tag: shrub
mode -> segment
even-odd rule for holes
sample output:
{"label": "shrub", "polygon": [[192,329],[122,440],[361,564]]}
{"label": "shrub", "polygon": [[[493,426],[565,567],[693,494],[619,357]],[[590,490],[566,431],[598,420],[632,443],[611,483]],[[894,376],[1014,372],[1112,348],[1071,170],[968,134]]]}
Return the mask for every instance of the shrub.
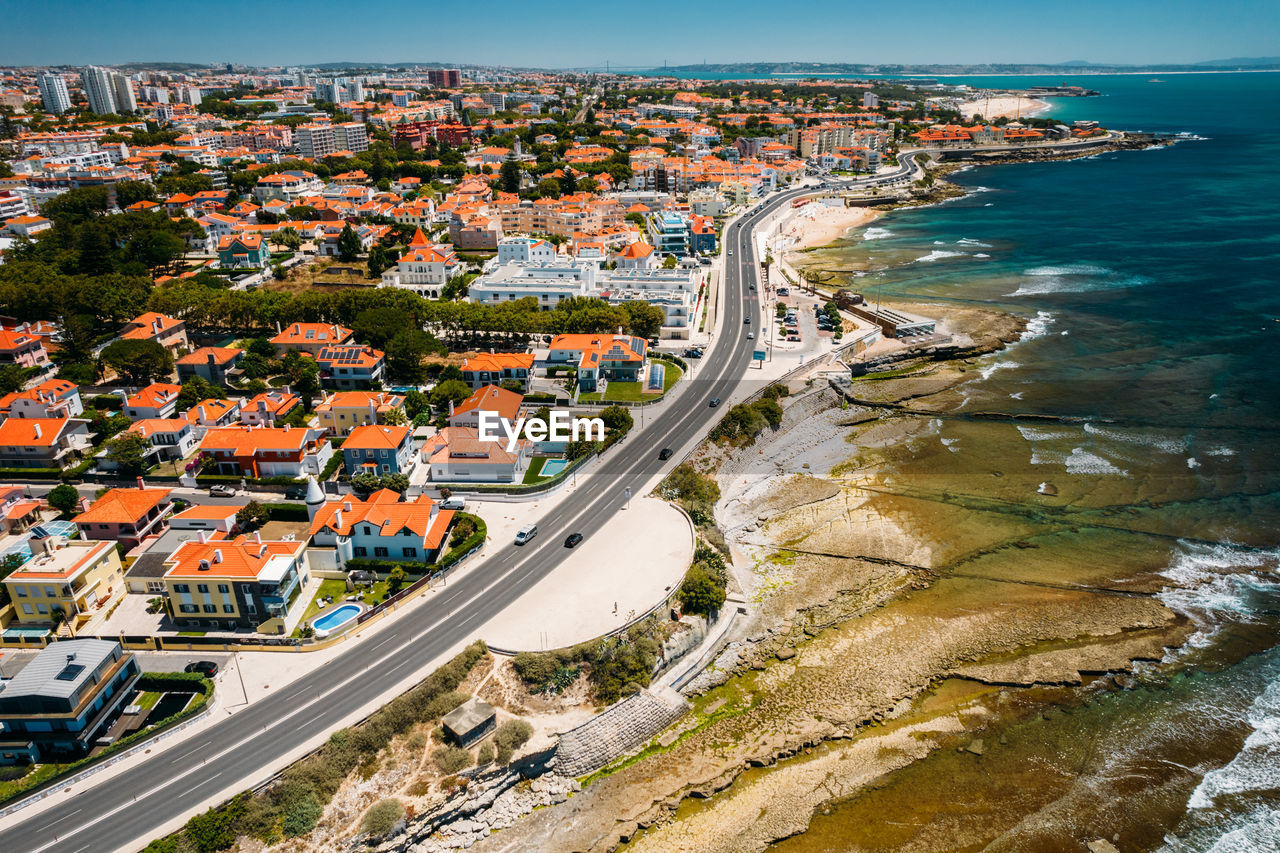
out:
{"label": "shrub", "polygon": [[387,798],[379,801],[373,805],[365,815],[361,825],[361,832],[369,835],[382,836],[391,831],[404,815],[404,807],[397,799]]}
{"label": "shrub", "polygon": [[495,760],[496,753],[496,749],[493,743],[489,741],[485,741],[481,746],[478,752],[477,764],[482,766],[490,763]]}
{"label": "shrub", "polygon": [[495,730],[494,740],[500,749],[504,747],[512,751],[516,750],[529,740],[533,732],[533,726],[525,720],[519,719],[506,721]]}
{"label": "shrub", "polygon": [[308,794],[294,802],[285,813],[282,822],[282,831],[286,837],[296,837],[310,832],[316,825],[323,812],[323,808],[318,801],[314,794]]}
{"label": "shrub", "polygon": [[455,746],[443,746],[433,751],[432,760],[440,771],[447,774],[455,774],[472,765],[472,757],[469,750]]}
{"label": "shrub", "polygon": [[711,574],[703,564],[695,563],[690,569],[681,585],[678,594],[685,612],[709,616],[723,605],[726,595],[725,582]]}

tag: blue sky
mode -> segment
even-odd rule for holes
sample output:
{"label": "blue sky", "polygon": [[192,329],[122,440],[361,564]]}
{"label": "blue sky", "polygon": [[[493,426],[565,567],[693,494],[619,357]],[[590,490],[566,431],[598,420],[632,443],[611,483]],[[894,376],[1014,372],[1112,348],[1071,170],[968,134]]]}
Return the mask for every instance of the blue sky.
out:
{"label": "blue sky", "polygon": [[0,30],[5,32],[0,64],[72,64],[146,61],[239,62],[264,65],[344,61],[480,63],[554,67],[602,65],[654,67],[669,63],[797,60],[890,63],[1056,62],[1074,60],[1138,63],[1183,62],[1280,54],[1280,2],[1273,0],[1076,0],[1062,5],[1026,0],[920,0],[904,3],[839,0],[704,2],[653,0],[638,2],[537,2],[505,0],[474,2],[312,0],[308,2],[152,0],[0,0]]}

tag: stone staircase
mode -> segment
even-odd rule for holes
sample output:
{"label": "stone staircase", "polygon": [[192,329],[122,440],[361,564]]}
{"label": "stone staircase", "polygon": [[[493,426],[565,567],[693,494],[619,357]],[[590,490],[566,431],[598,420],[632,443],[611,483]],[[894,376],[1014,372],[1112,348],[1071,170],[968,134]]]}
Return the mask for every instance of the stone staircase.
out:
{"label": "stone staircase", "polygon": [[556,773],[564,776],[577,777],[592,772],[645,744],[682,716],[689,706],[681,695],[669,686],[643,690],[619,702],[577,727],[561,735],[555,758]]}

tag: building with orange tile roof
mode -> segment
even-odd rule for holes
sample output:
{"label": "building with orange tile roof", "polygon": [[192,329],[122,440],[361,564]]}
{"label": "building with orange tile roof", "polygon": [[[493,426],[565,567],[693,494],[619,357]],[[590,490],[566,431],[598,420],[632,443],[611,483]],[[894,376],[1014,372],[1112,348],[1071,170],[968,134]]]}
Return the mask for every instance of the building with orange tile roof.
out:
{"label": "building with orange tile roof", "polygon": [[355,389],[368,388],[377,383],[381,383],[385,376],[385,354],[381,351],[368,346],[354,345],[341,345],[321,348],[315,359],[320,368],[320,382],[339,389]]}
{"label": "building with orange tile roof", "polygon": [[320,425],[332,435],[346,435],[352,428],[364,425],[384,423],[393,411],[403,411],[404,397],[389,392],[356,390],[329,393],[315,409]]}
{"label": "building with orange tile roof", "polygon": [[214,473],[254,478],[283,476],[300,478],[309,474],[319,475],[333,454],[333,448],[321,429],[284,427],[240,426],[209,428],[201,441],[200,450],[211,455]]}
{"label": "building with orange tile roof", "polygon": [[450,426],[478,428],[482,410],[514,423],[523,402],[523,395],[494,385],[485,385],[475,391],[465,400],[451,410],[448,420]]}
{"label": "building with orange tile roof", "polygon": [[424,495],[407,502],[398,493],[383,489],[363,500],[353,497],[327,502],[317,508],[313,515],[310,532],[312,547],[333,548],[336,566],[343,567],[352,559],[408,561],[430,563],[437,560],[448,541],[448,533],[455,518],[454,511],[441,509],[439,503]]}
{"label": "building with orange tile roof", "polygon": [[0,365],[15,365],[22,368],[45,367],[51,363],[42,338],[27,331],[0,329]]}
{"label": "building with orange tile roof", "polygon": [[0,423],[0,468],[39,468],[60,469],[81,459],[85,453],[92,449],[87,420],[75,418],[10,418]]}
{"label": "building with orange tile roof", "polygon": [[354,427],[341,446],[348,474],[371,473],[382,475],[394,473],[410,474],[416,463],[412,427],[370,424]]}
{"label": "building with orange tile roof", "polygon": [[184,322],[153,312],[143,314],[131,321],[121,330],[120,337],[129,340],[149,340],[157,342],[175,354],[178,349],[191,349]]}
{"label": "building with orange tile roof", "polygon": [[78,527],[82,539],[109,540],[123,544],[127,550],[134,548],[147,536],[162,533],[166,526],[166,517],[171,512],[170,489],[156,488],[112,488],[72,520]]}
{"label": "building with orange tile roof", "polygon": [[21,215],[4,221],[0,234],[13,237],[30,239],[45,231],[50,230],[53,226],[52,221],[44,217],[36,215]]}
{"label": "building with orange tile roof", "polygon": [[203,431],[199,427],[226,426],[238,422],[240,417],[240,400],[221,400],[209,398],[198,402],[190,408],[186,414],[188,421],[198,428],[198,435],[202,437]]}
{"label": "building with orange tile roof", "polygon": [[155,418],[169,418],[174,416],[176,409],[176,401],[182,386],[171,383],[154,383],[143,388],[127,398],[122,412],[132,420]]}
{"label": "building with orange tile roof", "polygon": [[282,355],[291,349],[317,356],[322,348],[349,342],[352,337],[352,330],[335,324],[311,323],[292,323],[279,332],[270,341]]}
{"label": "building with orange tile roof", "polygon": [[54,610],[61,610],[72,629],[82,624],[111,600],[125,594],[123,567],[115,543],[111,541],[68,541],[58,536],[31,540],[33,557],[3,579],[4,586],[13,605],[18,623],[24,626],[54,625]]}
{"label": "building with orange tile roof", "polygon": [[241,400],[239,408],[239,419],[242,424],[250,426],[272,426],[286,418],[296,409],[302,406],[302,399],[285,389],[260,393],[247,401]]}
{"label": "building with orange tile roof", "polygon": [[283,634],[296,607],[305,606],[300,594],[310,577],[305,555],[306,541],[268,541],[240,536],[232,540],[186,541],[169,556],[163,581],[175,624],[186,627],[205,626],[223,629],[250,628],[266,633]]}
{"label": "building with orange tile roof", "polygon": [[77,417],[84,412],[79,388],[76,384],[60,379],[49,379],[29,390],[12,392],[0,398],[0,416],[7,418],[60,418]]}
{"label": "building with orange tile roof", "polygon": [[548,352],[547,365],[567,364],[577,366],[579,388],[586,392],[596,391],[601,379],[628,382],[642,382],[646,374],[647,340],[631,335],[582,334],[561,334],[553,338]]}
{"label": "building with orange tile roof", "polygon": [[185,382],[196,375],[215,385],[226,385],[229,379],[236,379],[242,372],[236,367],[244,354],[244,350],[232,347],[201,347],[178,359],[176,365],[179,382]]}
{"label": "building with orange tile roof", "polygon": [[462,366],[463,379],[475,390],[487,385],[499,385],[504,382],[518,382],[523,389],[527,388],[529,379],[533,372],[534,355],[530,353],[481,353],[465,360]]}
{"label": "building with orange tile roof", "polygon": [[431,480],[438,482],[484,482],[507,483],[520,482],[529,461],[532,446],[527,439],[519,439],[515,451],[507,451],[505,441],[482,441],[476,428],[449,425],[427,440],[421,452],[423,458],[428,462]]}

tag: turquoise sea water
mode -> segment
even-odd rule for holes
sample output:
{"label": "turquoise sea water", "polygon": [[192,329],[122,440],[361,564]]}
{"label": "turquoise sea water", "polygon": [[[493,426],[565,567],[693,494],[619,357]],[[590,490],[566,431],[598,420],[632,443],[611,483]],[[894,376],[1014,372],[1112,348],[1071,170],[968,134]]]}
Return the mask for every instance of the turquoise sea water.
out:
{"label": "turquoise sea water", "polygon": [[[1077,161],[980,167],[953,176],[972,193],[939,205],[892,212],[822,255],[834,270],[853,260],[849,285],[871,296],[1001,308],[1032,320],[1023,341],[980,363],[981,378],[966,384],[959,410],[1021,413],[1063,418],[1062,425],[1034,428],[940,423],[940,438],[952,453],[986,456],[992,468],[1024,467],[1142,529],[1134,540],[1164,568],[1166,604],[1191,618],[1199,629],[1183,658],[1192,676],[1172,692],[1123,691],[1103,703],[1097,717],[1099,743],[1121,730],[1114,759],[1079,776],[1096,790],[1170,760],[1192,767],[1194,791],[1172,785],[1157,802],[1183,816],[1142,825],[1142,814],[1130,817],[1135,849],[1200,850],[1280,850],[1280,579],[1280,445],[1275,424],[1280,398],[1280,203],[1280,74],[1139,75],[962,79],[975,86],[1007,87],[1070,82],[1103,91],[1103,97],[1054,101],[1051,115],[1066,120],[1093,118],[1110,127],[1184,134],[1173,147],[1108,153]],[[1210,747],[1207,725],[1202,738],[1167,721],[1188,715],[1220,722]],[[802,850],[851,849],[818,832]],[[995,848],[1024,849],[1028,837],[1004,835]],[[1264,654],[1241,658],[1240,631],[1249,633],[1248,649]],[[956,479],[958,491],[988,488]],[[1065,795],[1057,807],[1073,812]]]}

